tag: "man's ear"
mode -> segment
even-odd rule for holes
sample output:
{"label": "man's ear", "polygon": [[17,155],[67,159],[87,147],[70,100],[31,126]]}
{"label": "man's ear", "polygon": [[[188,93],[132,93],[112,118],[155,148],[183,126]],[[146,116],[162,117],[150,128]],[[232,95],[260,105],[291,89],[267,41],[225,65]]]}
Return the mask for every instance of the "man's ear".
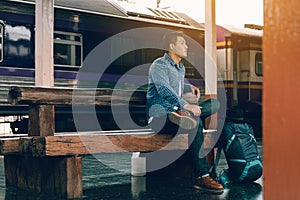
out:
{"label": "man's ear", "polygon": [[172,43],[171,42],[169,46],[170,50],[173,50],[174,48],[174,44]]}

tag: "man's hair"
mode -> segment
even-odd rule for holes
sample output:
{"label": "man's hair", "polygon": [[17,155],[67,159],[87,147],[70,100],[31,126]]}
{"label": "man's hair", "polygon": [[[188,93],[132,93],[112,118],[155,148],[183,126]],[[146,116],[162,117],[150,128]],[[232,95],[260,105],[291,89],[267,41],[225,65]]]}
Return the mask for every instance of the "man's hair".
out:
{"label": "man's hair", "polygon": [[163,36],[163,46],[164,50],[169,51],[169,48],[170,44],[175,44],[177,40],[177,37],[184,37],[184,35],[182,31],[171,31],[173,32],[169,32]]}

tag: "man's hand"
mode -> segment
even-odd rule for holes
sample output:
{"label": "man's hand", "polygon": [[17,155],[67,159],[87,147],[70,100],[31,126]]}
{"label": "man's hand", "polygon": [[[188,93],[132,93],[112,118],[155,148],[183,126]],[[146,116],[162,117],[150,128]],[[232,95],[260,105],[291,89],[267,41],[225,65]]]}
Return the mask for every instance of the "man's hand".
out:
{"label": "man's hand", "polygon": [[201,114],[201,108],[203,107],[196,105],[187,104],[183,106],[184,109],[189,111],[193,113],[194,116],[199,117]]}
{"label": "man's hand", "polygon": [[199,88],[198,88],[195,86],[191,85],[191,87],[192,93],[196,95],[198,99],[199,97],[200,99],[200,92]]}
{"label": "man's hand", "polygon": [[189,93],[184,93],[182,96],[182,98],[190,104],[196,105],[194,104],[198,105],[199,101],[199,99],[196,95],[191,92],[187,92]]}

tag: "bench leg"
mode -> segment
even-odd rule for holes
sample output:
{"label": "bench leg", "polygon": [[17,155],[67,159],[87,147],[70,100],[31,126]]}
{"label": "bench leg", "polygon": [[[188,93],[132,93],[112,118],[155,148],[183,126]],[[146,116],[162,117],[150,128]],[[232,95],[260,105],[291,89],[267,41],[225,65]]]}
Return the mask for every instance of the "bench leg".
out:
{"label": "bench leg", "polygon": [[49,193],[60,196],[70,198],[82,198],[82,158],[80,157],[69,156],[53,157],[37,157],[18,155],[5,155],[4,160],[6,183],[6,187],[14,187],[28,191],[38,193]]}
{"label": "bench leg", "polygon": [[54,107],[50,105],[38,105],[34,106],[30,106],[29,109],[29,122],[28,126],[29,130],[29,136],[53,136],[55,131],[54,116]]}

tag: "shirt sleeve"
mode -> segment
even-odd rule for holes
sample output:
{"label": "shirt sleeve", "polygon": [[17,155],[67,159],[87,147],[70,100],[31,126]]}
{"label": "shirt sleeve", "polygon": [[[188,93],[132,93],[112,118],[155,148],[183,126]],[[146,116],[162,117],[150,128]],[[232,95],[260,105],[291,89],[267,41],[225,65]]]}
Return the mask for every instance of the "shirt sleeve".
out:
{"label": "shirt sleeve", "polygon": [[159,65],[157,64],[153,64],[149,73],[150,76],[154,85],[157,90],[158,94],[163,98],[165,99],[173,105],[178,107],[182,109],[185,104],[187,104],[187,103],[182,97],[178,96],[178,95],[170,85],[169,80],[168,71]]}

